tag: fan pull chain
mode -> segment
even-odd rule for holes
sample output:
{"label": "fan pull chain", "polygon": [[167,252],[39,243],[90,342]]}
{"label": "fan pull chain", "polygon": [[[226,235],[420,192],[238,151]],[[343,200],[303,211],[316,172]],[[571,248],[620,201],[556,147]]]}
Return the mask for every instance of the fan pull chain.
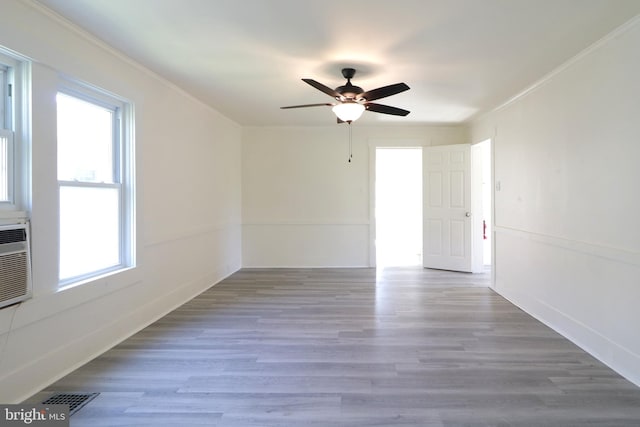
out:
{"label": "fan pull chain", "polygon": [[350,121],[348,122],[347,122],[349,126],[349,153],[348,162],[351,163],[352,157],[352,132],[351,121]]}

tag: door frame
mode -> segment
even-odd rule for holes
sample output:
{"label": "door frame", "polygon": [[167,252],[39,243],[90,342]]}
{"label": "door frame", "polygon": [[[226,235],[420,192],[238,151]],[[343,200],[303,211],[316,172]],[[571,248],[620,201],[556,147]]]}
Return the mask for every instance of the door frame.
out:
{"label": "door frame", "polygon": [[[431,141],[426,139],[418,138],[369,138],[368,142],[369,152],[369,240],[368,244],[369,260],[369,266],[375,268],[377,264],[376,261],[376,248],[375,244],[376,232],[375,207],[376,153],[376,148],[423,148],[432,146]],[[472,148],[477,144],[489,140],[491,179],[490,177],[491,193],[491,254],[492,258],[491,269],[491,285],[493,288],[495,281],[496,262],[495,239],[495,159],[495,135],[494,137],[471,143]]]}
{"label": "door frame", "polygon": [[[484,243],[480,232],[483,228],[483,224],[484,198],[482,186],[485,167],[489,169],[489,180],[488,184],[491,192],[491,196],[489,208],[490,214],[489,223],[491,251],[491,260],[492,272],[495,263],[494,242],[494,221],[495,189],[493,175],[493,140],[489,138],[471,145],[472,193],[471,191],[472,202],[472,210],[475,214],[472,218],[472,231],[475,235],[472,239],[472,245],[474,245],[474,252],[472,256],[472,264],[474,272],[480,272],[484,271],[484,256],[480,257]],[[481,147],[486,146],[489,152],[489,164],[485,164]]]}

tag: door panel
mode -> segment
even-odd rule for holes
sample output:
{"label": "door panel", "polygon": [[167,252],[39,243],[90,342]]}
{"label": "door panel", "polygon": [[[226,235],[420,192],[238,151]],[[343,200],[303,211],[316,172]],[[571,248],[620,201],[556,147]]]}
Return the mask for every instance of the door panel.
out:
{"label": "door panel", "polygon": [[465,230],[465,220],[451,220],[451,256],[456,257],[464,257],[465,253],[464,234]]}
{"label": "door panel", "polygon": [[429,172],[429,181],[428,194],[429,202],[430,206],[434,207],[442,207],[443,202],[442,185],[443,180],[442,177],[442,173],[438,172]]}
{"label": "door panel", "polygon": [[430,256],[440,256],[443,250],[442,245],[443,225],[441,220],[434,219],[426,220],[426,234],[430,235],[431,237],[425,246],[423,253]]}
{"label": "door panel", "polygon": [[424,206],[423,210],[424,220],[424,238],[423,263],[425,268],[431,268],[471,272],[471,202],[470,145],[465,144],[460,145],[429,147],[423,149]]}
{"label": "door panel", "polygon": [[465,204],[465,190],[464,185],[465,175],[464,171],[450,171],[450,187],[451,199],[450,207],[455,208],[464,208]]}

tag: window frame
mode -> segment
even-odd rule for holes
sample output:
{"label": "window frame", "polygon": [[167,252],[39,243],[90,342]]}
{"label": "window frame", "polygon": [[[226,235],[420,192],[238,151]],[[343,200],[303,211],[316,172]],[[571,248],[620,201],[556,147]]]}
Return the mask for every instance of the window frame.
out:
{"label": "window frame", "polygon": [[[133,191],[133,136],[132,132],[133,112],[132,104],[122,98],[90,85],[66,78],[62,78],[58,87],[57,94],[63,94],[105,109],[112,112],[112,157],[111,162],[113,182],[97,182],[58,180],[58,199],[60,203],[61,188],[90,188],[103,189],[108,188],[117,190],[119,207],[118,211],[119,263],[115,265],[79,275],[65,278],[58,277],[60,288],[76,285],[99,277],[128,269],[135,266],[134,252],[134,227],[135,209]],[[59,216],[61,212],[61,205],[58,209]],[[60,252],[61,247],[59,243],[58,247]]]}
{"label": "window frame", "polygon": [[11,99],[8,93],[11,80],[11,73],[12,65],[9,65],[8,62],[14,62],[0,53],[0,97],[2,101],[0,104],[0,129],[10,129],[14,126],[9,126],[12,122],[11,114],[12,110],[12,106]]}
{"label": "window frame", "polygon": [[26,154],[22,152],[22,140],[28,135],[24,128],[28,120],[29,109],[24,107],[28,104],[26,90],[29,79],[25,76],[30,72],[30,63],[26,60],[1,47],[0,48],[0,67],[2,71],[0,75],[0,129],[8,141],[6,160],[7,160],[7,200],[0,200],[0,212],[18,211],[20,207],[26,205],[26,195],[22,193],[28,184],[25,172],[28,168]]}

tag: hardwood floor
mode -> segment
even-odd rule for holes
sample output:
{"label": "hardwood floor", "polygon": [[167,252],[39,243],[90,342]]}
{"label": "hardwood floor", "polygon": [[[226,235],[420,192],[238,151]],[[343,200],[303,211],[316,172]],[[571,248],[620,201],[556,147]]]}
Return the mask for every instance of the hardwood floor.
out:
{"label": "hardwood floor", "polygon": [[640,426],[640,389],[487,288],[488,276],[396,267],[378,272],[372,269],[328,269],[242,270],[78,370],[28,400],[38,402],[55,392],[82,391],[102,393],[71,418],[71,426],[558,426]]}

